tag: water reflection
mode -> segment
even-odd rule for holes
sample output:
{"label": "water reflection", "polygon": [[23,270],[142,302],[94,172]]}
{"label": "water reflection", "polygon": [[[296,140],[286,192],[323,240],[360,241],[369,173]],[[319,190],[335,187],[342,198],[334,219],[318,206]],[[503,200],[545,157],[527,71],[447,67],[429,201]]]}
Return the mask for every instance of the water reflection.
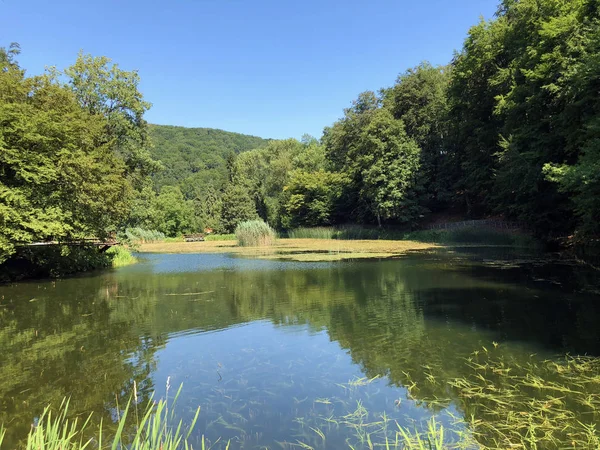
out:
{"label": "water reflection", "polygon": [[[238,448],[282,442],[303,443],[316,447],[338,448],[349,444],[361,447],[369,433],[388,433],[381,427],[419,423],[437,411],[448,425],[471,410],[448,389],[450,380],[466,375],[465,359],[476,349],[501,341],[500,356],[517,361],[530,361],[532,352],[538,360],[569,352],[599,355],[598,300],[592,289],[580,293],[589,280],[580,268],[518,261],[496,255],[437,254],[390,261],[350,263],[298,263],[248,260],[219,255],[149,255],[144,263],[108,273],[53,282],[28,283],[0,288],[0,422],[7,424],[9,445],[26,435],[33,416],[50,403],[58,405],[63,397],[71,397],[74,415],[95,411],[97,420],[113,418],[117,402],[130,397],[134,380],[143,399],[156,389],[162,396],[168,376],[173,386],[184,382],[184,395],[178,405],[184,418],[200,404],[202,411],[198,429],[212,441],[231,438]],[[340,416],[375,426],[363,428],[340,426]],[[326,443],[313,428],[327,432]],[[574,273],[586,282],[573,282]]]}

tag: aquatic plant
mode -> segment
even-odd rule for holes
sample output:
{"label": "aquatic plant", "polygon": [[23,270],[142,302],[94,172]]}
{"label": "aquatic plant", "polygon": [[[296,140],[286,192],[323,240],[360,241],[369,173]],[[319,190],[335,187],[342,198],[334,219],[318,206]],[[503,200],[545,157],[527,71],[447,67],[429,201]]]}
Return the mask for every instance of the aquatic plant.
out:
{"label": "aquatic plant", "polygon": [[110,256],[112,262],[112,266],[116,268],[133,264],[137,262],[137,260],[132,254],[130,250],[125,247],[118,245],[120,246],[114,246],[107,250],[106,254]]}
{"label": "aquatic plant", "polygon": [[155,230],[148,230],[138,227],[132,228],[127,228],[124,234],[119,236],[119,239],[133,244],[150,243],[165,240],[165,234],[159,231]]}
{"label": "aquatic plant", "polygon": [[[116,431],[108,439],[104,432],[102,422],[96,432],[90,430],[92,413],[84,420],[69,418],[69,400],[63,400],[57,412],[53,412],[50,406],[46,407],[41,415],[29,433],[24,448],[28,450],[83,450],[89,448],[120,450],[176,450],[191,449],[189,438],[195,426],[200,411],[198,407],[192,422],[184,429],[182,420],[175,421],[174,407],[181,392],[181,386],[170,405],[167,400],[161,399],[155,402],[150,399],[140,416],[137,410],[138,406],[134,398],[127,404],[124,411],[117,416]],[[130,424],[133,419],[134,433],[126,433],[126,425]],[[2,448],[4,429],[0,427],[0,448]],[[202,436],[201,448],[205,450],[206,444]]]}
{"label": "aquatic plant", "polygon": [[235,230],[235,235],[240,246],[248,247],[263,246],[269,246],[273,244],[276,238],[276,232],[267,224],[261,220],[244,221],[238,225]]}

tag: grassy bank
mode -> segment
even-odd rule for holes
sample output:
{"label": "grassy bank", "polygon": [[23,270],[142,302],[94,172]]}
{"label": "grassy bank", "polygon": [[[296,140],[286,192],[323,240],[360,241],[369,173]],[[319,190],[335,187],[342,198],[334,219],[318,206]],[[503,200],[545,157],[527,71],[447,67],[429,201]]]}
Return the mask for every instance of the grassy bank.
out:
{"label": "grassy bank", "polygon": [[424,230],[411,232],[381,228],[373,228],[357,226],[344,226],[340,227],[323,227],[290,229],[287,234],[289,238],[298,239],[324,239],[347,240],[402,240],[451,245],[496,245],[531,248],[541,245],[534,238],[529,235],[522,233],[484,228],[467,228],[452,230]]}

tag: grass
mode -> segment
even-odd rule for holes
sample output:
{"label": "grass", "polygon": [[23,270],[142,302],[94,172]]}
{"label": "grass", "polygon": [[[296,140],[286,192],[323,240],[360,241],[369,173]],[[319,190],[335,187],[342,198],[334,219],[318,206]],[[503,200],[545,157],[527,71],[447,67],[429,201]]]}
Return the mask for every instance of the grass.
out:
{"label": "grass", "polygon": [[424,230],[406,233],[403,237],[404,239],[443,244],[453,245],[467,244],[492,245],[531,248],[537,248],[541,244],[531,236],[526,234],[489,229],[481,228],[465,228],[454,230]]}
{"label": "grass", "polygon": [[348,240],[403,240],[450,245],[458,245],[462,244],[473,245],[492,245],[534,248],[540,245],[533,237],[526,234],[483,228],[467,228],[455,230],[424,230],[411,232],[381,228],[364,227],[356,225],[338,227],[327,227],[299,228],[288,231],[288,237],[296,239],[325,239]]}
{"label": "grass", "polygon": [[261,247],[270,246],[274,244],[276,237],[275,231],[267,224],[261,220],[255,220],[251,221],[246,221],[239,224],[235,230],[235,235],[240,246],[245,247]]}
{"label": "grass", "polygon": [[287,234],[289,238],[294,239],[334,239],[336,232],[335,228],[331,227],[317,227],[307,228],[303,227],[289,230]]}
{"label": "grass", "polygon": [[138,227],[132,228],[127,228],[124,233],[125,234],[119,236],[120,240],[131,244],[135,244],[156,242],[165,240],[165,234],[159,231],[155,230],[148,230]]}
{"label": "grass", "polygon": [[[174,414],[176,401],[181,391],[181,386],[171,404],[162,399],[156,402],[151,399],[140,414],[137,403],[132,399],[118,418],[116,425],[116,432],[110,437],[105,436],[101,422],[97,430],[91,430],[91,414],[83,420],[77,418],[69,420],[69,400],[64,400],[55,414],[50,407],[46,408],[29,433],[24,448],[28,450],[82,450],[86,449],[137,450],[186,450],[192,448],[189,439],[199,415],[200,409],[198,408],[190,425],[184,428],[182,420],[176,422]],[[2,447],[4,432],[0,427],[0,449]],[[205,448],[203,437],[200,447]]]}
{"label": "grass", "polygon": [[209,234],[205,236],[205,241],[233,241],[237,239],[235,234]]}
{"label": "grass", "polygon": [[112,265],[113,268],[121,267],[133,264],[137,262],[137,259],[131,254],[130,250],[125,247],[121,246],[113,246],[105,252],[111,257]]}
{"label": "grass", "polygon": [[[410,398],[418,398],[422,405],[447,404],[443,398],[428,398],[426,393],[432,385],[443,388],[461,416],[455,417],[443,409],[411,427],[401,425],[384,412],[377,414],[368,410],[359,398],[353,405],[345,401],[346,393],[367,389],[377,378],[357,378],[344,385],[344,397],[312,399],[313,408],[306,417],[295,417],[300,430],[290,430],[290,435],[296,438],[295,442],[284,442],[283,448],[325,448],[334,434],[343,433],[347,448],[354,449],[442,450],[451,449],[596,449],[600,448],[600,433],[597,428],[600,408],[600,358],[568,357],[557,361],[532,359],[525,364],[501,352],[497,343],[473,352],[464,362],[468,370],[465,375],[448,381],[431,376],[419,383],[407,382],[406,387]],[[181,386],[170,405],[166,400],[150,401],[140,413],[136,401],[130,401],[118,419],[110,438],[104,434],[102,424],[96,429],[91,425],[91,415],[82,419],[69,419],[69,401],[63,401],[56,414],[47,407],[30,432],[25,447],[29,450],[81,450],[89,448],[119,450],[191,450],[190,438],[199,416],[199,407],[189,426],[175,419],[175,404],[182,390]],[[443,414],[453,419],[445,427],[439,419]],[[345,409],[334,415],[334,404],[343,404]],[[202,434],[200,449],[208,447]],[[0,425],[0,449],[4,432]],[[231,429],[221,415],[219,421]],[[236,428],[244,436],[244,428]]]}
{"label": "grass", "polygon": [[139,252],[162,253],[231,253],[255,258],[318,262],[319,261],[334,261],[370,258],[387,258],[401,256],[408,252],[433,249],[437,245],[425,243],[406,241],[349,241],[318,239],[278,239],[274,244],[268,247],[241,247],[234,241],[225,241],[178,243],[162,243],[144,244],[139,247]]}

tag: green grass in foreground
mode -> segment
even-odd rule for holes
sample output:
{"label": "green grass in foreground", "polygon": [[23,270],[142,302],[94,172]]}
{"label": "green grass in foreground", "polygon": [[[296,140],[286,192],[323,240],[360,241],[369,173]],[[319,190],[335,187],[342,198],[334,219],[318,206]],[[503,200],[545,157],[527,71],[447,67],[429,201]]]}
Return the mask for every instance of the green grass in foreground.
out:
{"label": "green grass in foreground", "polygon": [[[171,405],[162,399],[155,403],[150,400],[141,415],[138,414],[137,405],[130,401],[127,405],[124,412],[119,417],[115,434],[109,438],[103,432],[102,423],[96,433],[90,431],[91,414],[84,420],[68,418],[69,401],[64,399],[57,413],[53,413],[50,407],[46,408],[34,427],[30,431],[24,449],[29,450],[81,450],[85,449],[138,450],[164,450],[191,449],[188,439],[193,430],[199,414],[199,407],[191,424],[184,430],[182,421],[175,422],[174,416],[175,404],[181,391],[180,387]],[[131,434],[125,432],[125,424],[131,420],[135,420],[135,431]],[[5,431],[0,427],[0,449]],[[202,448],[205,448],[204,443],[202,438]]]}
{"label": "green grass in foreground", "polygon": [[350,225],[351,226],[331,227],[299,228],[288,231],[288,237],[298,239],[327,239],[350,240],[409,240],[430,243],[454,245],[464,244],[495,245],[535,248],[540,245],[534,238],[529,235],[482,228],[467,228],[455,230],[425,230],[410,232],[395,230],[373,228]]}
{"label": "green grass in foreground", "polygon": [[121,246],[113,246],[105,252],[111,259],[112,263],[112,267],[121,267],[133,264],[137,262],[137,259],[131,254],[130,250],[125,247]]}

